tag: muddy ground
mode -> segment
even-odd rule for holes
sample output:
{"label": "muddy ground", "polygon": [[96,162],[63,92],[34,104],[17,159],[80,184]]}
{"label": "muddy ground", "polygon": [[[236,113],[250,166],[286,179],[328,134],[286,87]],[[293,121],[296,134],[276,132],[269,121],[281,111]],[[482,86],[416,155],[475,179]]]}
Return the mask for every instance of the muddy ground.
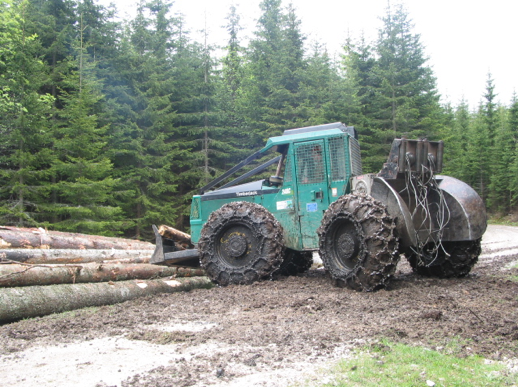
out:
{"label": "muddy ground", "polygon": [[351,353],[354,348],[371,343],[381,338],[445,350],[449,343],[459,357],[477,353],[489,359],[504,361],[510,368],[518,369],[518,281],[518,269],[511,266],[518,261],[518,229],[493,225],[483,240],[483,254],[470,276],[460,279],[429,279],[413,274],[408,264],[403,260],[389,289],[371,293],[362,293],[334,287],[321,269],[312,270],[306,275],[259,283],[249,286],[231,286],[178,294],[167,294],[135,300],[118,305],[87,309],[27,320],[0,326],[0,386],[210,386],[282,386],[304,381],[313,386],[325,382],[325,375],[318,370]]}

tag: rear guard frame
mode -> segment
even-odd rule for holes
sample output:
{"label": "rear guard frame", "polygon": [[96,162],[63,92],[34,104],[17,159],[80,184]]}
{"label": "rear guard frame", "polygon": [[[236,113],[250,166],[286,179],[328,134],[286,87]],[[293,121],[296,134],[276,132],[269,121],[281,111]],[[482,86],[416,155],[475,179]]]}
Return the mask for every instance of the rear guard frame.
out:
{"label": "rear guard frame", "polygon": [[[437,182],[437,187],[441,190],[448,212],[448,220],[441,231],[440,236],[440,241],[475,241],[482,237],[487,227],[487,217],[484,203],[476,191],[466,183],[449,176],[437,175],[435,178]],[[430,230],[419,230],[419,219],[411,217],[415,207],[407,195],[399,195],[404,189],[404,179],[386,179],[379,177],[374,177],[371,189],[369,194],[386,205],[388,213],[394,218],[398,235],[403,248],[417,247],[418,240],[430,240],[437,239],[439,228],[437,227]],[[439,194],[434,190],[430,190],[428,198],[430,204],[438,204]]]}

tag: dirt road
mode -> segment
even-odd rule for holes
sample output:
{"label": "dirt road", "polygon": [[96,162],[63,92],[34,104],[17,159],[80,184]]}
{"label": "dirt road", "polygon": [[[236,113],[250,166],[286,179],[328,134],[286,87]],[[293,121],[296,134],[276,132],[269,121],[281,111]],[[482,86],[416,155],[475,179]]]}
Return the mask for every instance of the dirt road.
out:
{"label": "dirt road", "polygon": [[140,299],[113,306],[94,308],[43,317],[0,326],[0,385],[15,386],[206,386],[284,386],[294,381],[310,380],[310,385],[319,385],[322,381],[318,369],[349,353],[355,347],[383,337],[430,348],[445,347],[453,340],[458,355],[480,354],[488,358],[505,361],[510,367],[518,368],[518,282],[510,280],[518,275],[518,228],[491,225],[483,240],[483,254],[470,276],[462,279],[430,279],[414,275],[406,262],[401,261],[391,288],[374,293],[361,293],[332,287],[322,270],[311,270],[307,275],[259,283],[249,286],[234,286]]}

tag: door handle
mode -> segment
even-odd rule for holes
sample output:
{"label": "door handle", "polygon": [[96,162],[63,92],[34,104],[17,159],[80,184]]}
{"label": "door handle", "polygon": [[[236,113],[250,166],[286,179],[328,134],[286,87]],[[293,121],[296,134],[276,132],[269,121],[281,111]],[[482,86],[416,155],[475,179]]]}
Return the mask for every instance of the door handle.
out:
{"label": "door handle", "polygon": [[321,202],[323,202],[323,190],[321,189],[317,190],[319,191],[312,190],[311,193],[311,200],[313,201],[317,201],[315,200],[320,199]]}

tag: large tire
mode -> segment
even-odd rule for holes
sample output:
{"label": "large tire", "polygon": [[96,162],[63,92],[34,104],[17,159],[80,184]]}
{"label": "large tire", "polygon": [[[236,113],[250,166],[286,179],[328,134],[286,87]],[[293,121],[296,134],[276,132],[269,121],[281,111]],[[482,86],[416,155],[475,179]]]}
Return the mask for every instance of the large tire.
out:
{"label": "large tire", "polygon": [[413,252],[407,253],[407,258],[414,272],[418,274],[430,277],[447,278],[467,276],[476,263],[481,252],[481,239],[472,241],[442,242],[436,249],[435,244],[426,245],[423,249],[421,256]]}
{"label": "large tire", "polygon": [[290,249],[286,249],[283,260],[278,271],[277,270],[276,274],[287,276],[293,276],[298,274],[302,274],[308,271],[311,267],[313,263],[313,253],[306,251],[297,251]]}
{"label": "large tire", "polygon": [[249,284],[270,277],[280,266],[284,250],[283,230],[280,224],[268,210],[258,204],[247,202],[234,202],[223,205],[220,209],[213,212],[202,229],[198,245],[201,265],[213,282],[223,286],[231,284]]}
{"label": "large tire", "polygon": [[338,286],[345,286],[358,291],[374,291],[385,287],[395,271],[399,256],[397,252],[398,243],[395,234],[395,226],[394,221],[388,214],[384,205],[370,196],[362,194],[350,194],[341,197],[329,206],[325,213],[320,226],[317,231],[320,237],[319,245],[321,258],[326,269]]}

